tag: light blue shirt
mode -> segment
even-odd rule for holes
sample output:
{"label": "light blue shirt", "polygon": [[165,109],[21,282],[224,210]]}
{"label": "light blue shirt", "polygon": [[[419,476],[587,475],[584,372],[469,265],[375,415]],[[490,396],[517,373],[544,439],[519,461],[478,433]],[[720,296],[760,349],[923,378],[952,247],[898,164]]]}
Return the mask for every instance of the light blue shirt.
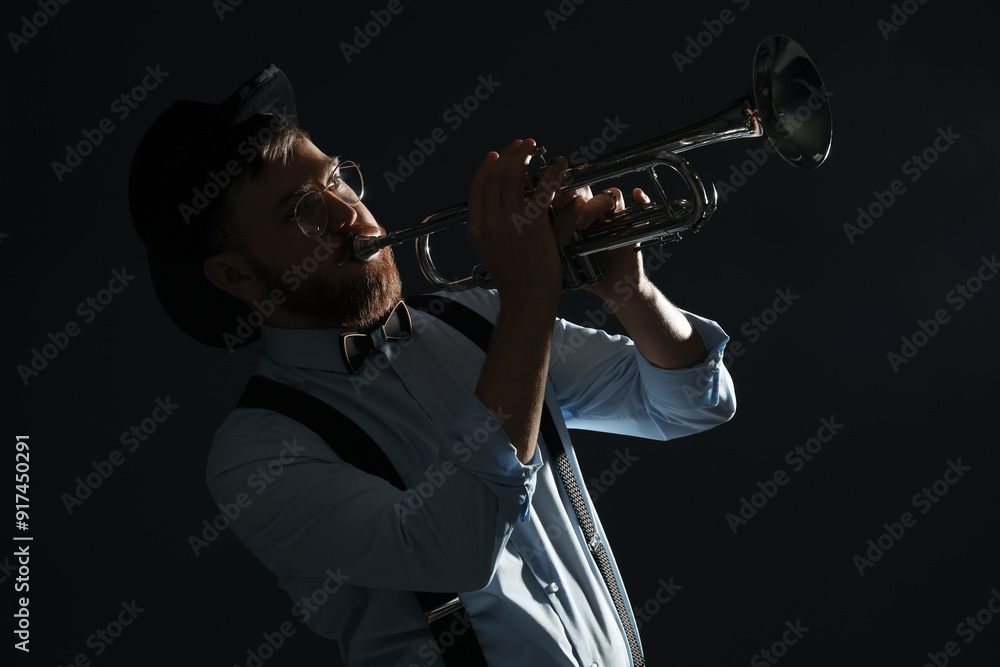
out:
{"label": "light blue shirt", "polygon": [[[345,662],[352,667],[421,666],[439,664],[423,615],[411,590],[459,592],[489,664],[618,667],[632,664],[623,628],[544,447],[538,447],[530,464],[521,465],[501,426],[474,394],[484,355],[474,343],[435,317],[410,308],[415,336],[376,349],[357,377],[346,372],[339,351],[339,329],[263,329],[264,347],[256,372],[312,394],[344,412],[380,444],[410,490],[404,492],[341,461],[318,435],[283,415],[259,409],[236,409],[218,430],[207,464],[207,481],[216,503],[237,503],[241,510],[231,526],[239,538],[276,576],[293,601],[290,613],[321,635],[338,642]],[[594,511],[567,432],[568,427],[665,440],[701,431],[728,420],[736,410],[731,380],[721,360],[728,336],[713,322],[685,313],[709,350],[705,362],[690,369],[664,370],[648,364],[628,338],[556,320],[545,401],[562,409],[554,418],[579,485],[624,592],[604,531]],[[495,322],[499,305],[494,292],[474,290],[447,294]],[[626,597],[633,633],[639,635]]]}

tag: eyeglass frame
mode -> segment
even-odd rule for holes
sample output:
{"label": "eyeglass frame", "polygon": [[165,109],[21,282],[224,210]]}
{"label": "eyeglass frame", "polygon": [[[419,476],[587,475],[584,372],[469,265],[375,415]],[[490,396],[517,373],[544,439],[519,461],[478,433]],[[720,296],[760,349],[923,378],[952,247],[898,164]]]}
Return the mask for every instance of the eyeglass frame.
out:
{"label": "eyeglass frame", "polygon": [[[308,238],[318,238],[324,234],[328,225],[329,213],[322,195],[335,186],[336,180],[321,190],[313,190],[302,194],[296,202],[292,210],[292,216],[301,233]],[[319,194],[324,213],[324,222],[322,227],[315,236],[310,236],[303,228],[297,212],[299,206],[304,199],[311,194]],[[338,172],[346,167],[356,169],[361,185],[361,193],[355,193],[357,201],[350,203],[343,199],[334,191],[334,195],[341,201],[353,207],[361,202],[364,192],[364,178],[359,164],[349,159],[338,163],[336,170]],[[225,238],[218,243],[217,247],[221,249],[224,244],[232,240],[261,230],[286,224],[289,220],[285,218],[278,222],[236,234]]]}

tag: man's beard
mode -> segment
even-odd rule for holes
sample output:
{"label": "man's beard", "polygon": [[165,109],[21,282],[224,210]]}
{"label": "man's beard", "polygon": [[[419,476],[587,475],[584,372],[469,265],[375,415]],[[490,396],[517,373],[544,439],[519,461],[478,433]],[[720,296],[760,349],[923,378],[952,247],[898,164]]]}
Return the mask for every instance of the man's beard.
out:
{"label": "man's beard", "polygon": [[401,280],[391,253],[391,248],[387,248],[366,262],[362,274],[346,278],[340,286],[330,285],[323,273],[317,272],[300,279],[297,289],[289,289],[277,272],[270,270],[255,258],[247,255],[248,261],[255,275],[270,294],[275,289],[284,294],[285,300],[281,305],[285,310],[308,318],[325,327],[361,327],[376,321],[392,308],[401,298]]}

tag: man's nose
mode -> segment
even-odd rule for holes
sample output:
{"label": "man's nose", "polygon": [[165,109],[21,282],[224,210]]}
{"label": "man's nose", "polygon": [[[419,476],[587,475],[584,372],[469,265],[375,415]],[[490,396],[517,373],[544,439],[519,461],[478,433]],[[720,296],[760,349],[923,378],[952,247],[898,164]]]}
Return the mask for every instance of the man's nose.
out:
{"label": "man's nose", "polygon": [[335,193],[328,191],[323,194],[327,213],[327,233],[339,233],[345,228],[350,226],[357,218],[357,211],[354,207],[338,197]]}

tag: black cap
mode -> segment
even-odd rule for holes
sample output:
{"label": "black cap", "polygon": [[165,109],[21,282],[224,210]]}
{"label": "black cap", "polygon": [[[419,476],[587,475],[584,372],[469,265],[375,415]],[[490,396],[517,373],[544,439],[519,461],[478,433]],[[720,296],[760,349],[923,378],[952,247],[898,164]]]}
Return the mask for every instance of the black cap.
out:
{"label": "black cap", "polygon": [[209,252],[208,238],[223,210],[222,192],[231,181],[243,177],[261,142],[278,127],[282,117],[298,122],[294,96],[290,83],[282,71],[271,63],[219,104],[181,100],[168,107],[148,129],[135,152],[130,170],[129,191],[131,213],[136,231],[147,248],[151,276],[156,294],[169,317],[186,333],[206,345],[235,348],[259,339],[259,327],[240,325],[241,318],[246,323],[250,310],[244,303],[208,282],[201,267]]}

